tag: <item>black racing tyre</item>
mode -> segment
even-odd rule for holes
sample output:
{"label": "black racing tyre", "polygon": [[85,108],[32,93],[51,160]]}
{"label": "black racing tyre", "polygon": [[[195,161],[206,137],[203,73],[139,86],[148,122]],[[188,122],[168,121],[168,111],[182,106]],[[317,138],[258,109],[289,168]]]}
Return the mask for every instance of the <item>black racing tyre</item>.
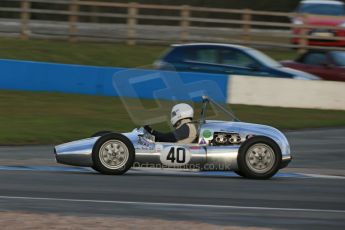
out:
{"label": "black racing tyre", "polygon": [[254,179],[268,179],[275,175],[279,169],[281,164],[282,157],[280,147],[276,143],[276,142],[269,138],[264,136],[256,136],[249,139],[243,143],[239,150],[238,158],[237,159],[239,170],[238,170],[244,177]]}
{"label": "black racing tyre", "polygon": [[[90,136],[91,137],[96,137],[103,136],[107,134],[112,133],[112,131],[99,131]],[[95,170],[96,171],[98,170],[93,166],[91,168]]]}
{"label": "black racing tyre", "polygon": [[101,131],[97,132],[92,135],[91,136],[91,137],[95,137],[102,136],[113,132],[111,131]]}
{"label": "black racing tyre", "polygon": [[96,143],[93,148],[92,155],[93,164],[92,168],[97,171],[103,174],[112,175],[122,175],[131,168],[134,162],[135,158],[135,151],[133,145],[128,138],[120,134],[113,133],[109,133],[102,136]]}

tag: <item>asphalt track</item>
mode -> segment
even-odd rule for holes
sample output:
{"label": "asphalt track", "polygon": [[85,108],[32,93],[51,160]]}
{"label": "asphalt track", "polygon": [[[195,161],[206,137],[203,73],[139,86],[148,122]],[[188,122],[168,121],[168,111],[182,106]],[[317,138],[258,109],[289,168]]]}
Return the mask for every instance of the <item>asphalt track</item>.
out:
{"label": "asphalt track", "polygon": [[89,169],[66,167],[55,164],[51,146],[23,147],[0,147],[0,210],[23,211],[43,213],[56,213],[66,215],[138,217],[145,218],[157,218],[171,220],[188,220],[225,226],[251,226],[284,229],[345,229],[345,128],[325,129],[286,133],[291,144],[294,159],[287,169],[282,170],[277,176],[270,180],[260,181],[243,179],[232,173],[188,172],[177,172],[173,170],[134,169],[122,176],[103,176]]}

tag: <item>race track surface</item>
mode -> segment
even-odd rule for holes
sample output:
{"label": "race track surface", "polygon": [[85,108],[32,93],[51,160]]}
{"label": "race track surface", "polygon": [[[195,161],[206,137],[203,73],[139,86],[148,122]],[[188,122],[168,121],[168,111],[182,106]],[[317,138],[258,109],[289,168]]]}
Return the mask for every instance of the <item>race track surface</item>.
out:
{"label": "race track surface", "polygon": [[179,172],[175,170],[147,169],[134,169],[122,176],[106,176],[98,174],[90,169],[67,167],[55,163],[51,146],[21,147],[0,147],[0,211],[20,211],[38,213],[54,213],[66,215],[91,216],[109,216],[151,218],[170,220],[187,220],[224,226],[263,227],[281,229],[345,229],[345,128],[287,132],[290,141],[294,158],[292,163],[271,180],[262,181],[243,179],[232,173],[226,172]]}

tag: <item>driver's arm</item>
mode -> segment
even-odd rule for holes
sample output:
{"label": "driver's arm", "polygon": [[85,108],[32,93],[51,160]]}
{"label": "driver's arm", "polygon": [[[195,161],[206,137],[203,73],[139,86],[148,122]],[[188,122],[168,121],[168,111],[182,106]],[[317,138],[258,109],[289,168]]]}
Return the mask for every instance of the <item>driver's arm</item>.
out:
{"label": "driver's arm", "polygon": [[187,125],[183,125],[180,127],[172,132],[163,133],[152,129],[151,127],[147,126],[144,127],[148,132],[155,136],[155,140],[158,142],[177,142],[180,140],[187,138],[189,135],[189,128]]}

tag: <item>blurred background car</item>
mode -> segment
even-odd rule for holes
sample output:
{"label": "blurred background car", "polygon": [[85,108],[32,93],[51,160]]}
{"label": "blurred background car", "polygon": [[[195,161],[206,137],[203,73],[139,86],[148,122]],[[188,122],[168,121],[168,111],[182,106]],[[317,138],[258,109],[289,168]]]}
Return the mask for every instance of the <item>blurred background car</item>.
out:
{"label": "blurred background car", "polygon": [[281,64],[260,51],[252,48],[238,45],[210,43],[193,43],[187,44],[172,45],[172,48],[159,60],[154,63],[155,68],[162,70],[169,70],[191,72],[199,72],[225,74],[257,76],[264,77],[271,77],[288,78],[308,80],[319,80],[320,78],[304,72],[284,67]]}
{"label": "blurred background car", "polygon": [[307,52],[299,57],[293,61],[283,61],[280,63],[284,66],[303,71],[316,75],[320,77],[325,80],[340,81],[345,81],[345,51],[329,51],[316,50]]}
{"label": "blurred background car", "polygon": [[[345,46],[345,11],[345,7],[344,3],[340,1],[328,0],[305,0],[300,2],[300,3],[296,10],[296,13],[301,14],[307,14],[307,16],[305,17],[298,16],[293,18],[292,22],[297,25],[318,26],[339,26],[344,28],[344,29],[328,29],[320,28],[306,29],[306,35],[313,36],[319,36],[319,39],[309,39],[308,43],[309,45],[330,46]],[[301,28],[293,28],[293,34],[298,35],[302,34]],[[301,39],[296,37],[292,39],[292,44],[299,44]],[[333,38],[335,37],[344,37],[344,39],[338,40],[330,40],[326,38]]]}

